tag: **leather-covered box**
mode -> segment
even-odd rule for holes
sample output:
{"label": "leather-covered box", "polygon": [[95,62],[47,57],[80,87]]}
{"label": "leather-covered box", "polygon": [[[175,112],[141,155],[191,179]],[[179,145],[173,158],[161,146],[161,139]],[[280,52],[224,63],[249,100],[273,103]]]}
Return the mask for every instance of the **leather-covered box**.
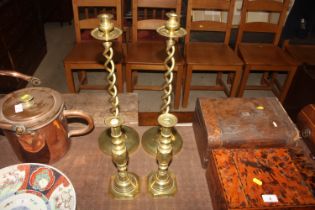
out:
{"label": "leather-covered box", "polygon": [[216,148],[250,148],[273,147],[281,147],[295,142],[300,139],[299,132],[276,97],[267,97],[265,98],[199,98],[196,103],[195,111],[193,119],[193,126],[201,162],[204,168],[207,166],[208,156],[210,150]]}
{"label": "leather-covered box", "polygon": [[260,148],[258,149],[214,149],[209,154],[209,163],[206,172],[206,176],[214,210],[269,209],[315,209],[314,185],[315,173],[315,169],[314,162],[307,162],[302,153],[292,156],[287,148]]}
{"label": "leather-covered box", "polygon": [[301,135],[304,141],[314,156],[315,154],[315,104],[310,104],[306,106],[299,112],[297,119],[297,123],[298,127],[300,130]]}

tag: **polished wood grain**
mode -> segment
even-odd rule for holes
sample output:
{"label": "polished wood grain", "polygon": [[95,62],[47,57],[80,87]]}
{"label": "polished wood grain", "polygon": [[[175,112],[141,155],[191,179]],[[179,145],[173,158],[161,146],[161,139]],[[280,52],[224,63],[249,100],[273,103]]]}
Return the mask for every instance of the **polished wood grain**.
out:
{"label": "polished wood grain", "polygon": [[[266,209],[314,209],[315,205],[315,198],[313,194],[313,184],[308,182],[309,176],[314,178],[315,170],[315,164],[303,153],[299,156],[295,153],[291,154],[291,150],[284,148],[266,148],[264,149],[215,149],[210,152],[210,161],[206,173],[209,189],[213,204],[214,210],[253,209],[259,210]],[[272,194],[277,197],[278,202],[268,202],[263,200],[262,195]],[[254,178],[261,181],[261,186],[253,181]],[[302,161],[296,160],[297,159],[302,159]]]}
{"label": "polished wood grain", "polygon": [[[96,69],[100,70],[104,70],[104,64],[105,60],[102,55],[104,48],[100,42],[96,41],[89,35],[89,31],[99,25],[99,20],[97,19],[97,15],[105,12],[113,14],[115,20],[113,21],[116,27],[122,28],[122,4],[121,0],[113,0],[107,1],[95,0],[91,1],[83,0],[72,0],[73,11],[74,15],[74,22],[76,39],[76,43],[72,49],[64,59],[64,65],[67,84],[69,92],[74,93],[78,92],[82,89],[106,89],[106,84],[101,85],[97,85],[89,83],[87,77],[87,72],[92,71]],[[123,59],[122,41],[122,37],[119,37],[114,45],[114,56],[117,78],[117,88],[119,92],[123,92],[123,74],[122,63]],[[77,88],[75,86],[73,74],[78,71],[78,76],[79,84]]]}
{"label": "polished wood grain", "polygon": [[[271,0],[266,1],[254,0],[255,1],[244,0],[241,14],[241,18],[236,43],[236,49],[238,53],[242,58],[245,64],[245,66],[238,93],[238,96],[243,96],[245,89],[256,90],[272,90],[282,103],[284,101],[297,68],[297,63],[289,55],[278,48],[278,44],[290,1],[286,0],[282,2]],[[245,32],[251,32],[270,33],[274,34],[274,38],[271,44],[267,43],[266,44],[260,43],[253,44],[243,43],[243,37]],[[280,15],[276,23],[266,22],[247,22],[247,18],[248,12],[256,12],[259,11],[270,13],[276,13]],[[264,71],[263,78],[262,76],[261,84],[248,86],[247,83],[250,72]],[[277,72],[284,72],[288,74],[284,82],[280,86],[280,83],[277,79]]]}
{"label": "polished wood grain", "polygon": [[[242,71],[243,64],[241,60],[231,48],[228,45],[230,38],[232,23],[233,12],[235,3],[235,0],[227,1],[211,1],[189,0],[188,3],[186,24],[187,34],[185,41],[185,54],[186,68],[185,73],[183,99],[182,103],[183,107],[188,107],[190,90],[200,90],[223,91],[228,95],[232,97],[236,95]],[[204,8],[210,10],[227,12],[227,22],[213,21],[193,21],[192,16],[192,12],[195,10]],[[191,42],[191,36],[193,31],[208,31],[225,32],[224,42],[220,43],[201,43]],[[209,71],[217,73],[216,85],[199,86],[191,86],[192,75],[194,71]],[[232,72],[235,76],[232,82],[231,89],[222,79],[222,74],[227,72]]]}
{"label": "polished wood grain", "polygon": [[298,130],[285,111],[278,99],[274,97],[258,98],[212,98],[200,97],[197,101],[193,119],[193,126],[202,165],[206,167],[208,160],[208,153],[211,149],[218,148],[250,148],[273,147],[278,147],[290,145],[294,145],[300,138]]}

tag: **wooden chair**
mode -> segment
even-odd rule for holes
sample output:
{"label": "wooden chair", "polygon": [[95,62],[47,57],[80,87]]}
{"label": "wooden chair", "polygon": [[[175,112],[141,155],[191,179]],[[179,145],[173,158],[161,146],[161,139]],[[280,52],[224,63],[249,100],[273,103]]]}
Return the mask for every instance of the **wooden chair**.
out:
{"label": "wooden chair", "polygon": [[284,47],[287,52],[298,61],[299,64],[304,65],[315,66],[315,45],[313,44],[291,44],[289,40],[286,40],[284,43]]}
{"label": "wooden chair", "polygon": [[[290,0],[283,0],[283,2],[272,0],[251,0],[253,1],[244,0],[241,13],[241,19],[236,42],[236,48],[240,56],[243,58],[245,65],[240,85],[238,96],[243,96],[244,91],[245,89],[254,90],[272,90],[278,97],[281,102],[283,102],[286,96],[297,68],[297,63],[286,53],[277,46],[279,41],[282,29],[288,8]],[[244,34],[246,32],[268,33],[274,34],[273,43],[242,43]],[[268,22],[248,22],[247,19],[248,12],[264,12],[278,14],[279,16],[276,21],[272,22],[270,17]],[[259,85],[247,85],[247,82],[250,72],[264,71],[263,76]],[[287,72],[286,79],[282,85],[277,78],[277,72]]]}
{"label": "wooden chair", "polygon": [[[98,85],[88,84],[86,71],[104,70],[104,63],[105,59],[102,55],[104,48],[101,42],[93,39],[90,35],[91,29],[98,27],[99,21],[96,16],[101,13],[110,13],[114,15],[114,20],[113,21],[116,27],[122,28],[122,4],[121,0],[112,0],[108,1],[94,0],[72,0],[74,17],[74,21],[76,40],[75,46],[73,48],[65,58],[64,61],[65,72],[67,80],[67,85],[70,92],[74,93],[82,89],[105,89],[106,85]],[[113,43],[114,53],[114,60],[117,73],[117,87],[119,92],[123,92],[123,83],[122,62],[123,58],[122,47],[122,39],[121,37]],[[75,88],[73,73],[78,70],[79,87]]]}
{"label": "wooden chair", "polygon": [[[242,71],[243,64],[241,60],[232,49],[228,46],[230,38],[235,0],[226,1],[218,0],[207,1],[195,0],[189,0],[188,3],[186,24],[187,34],[185,41],[186,69],[185,83],[184,88],[183,105],[185,108],[188,104],[190,90],[201,90],[224,91],[227,95],[232,97],[236,95]],[[216,84],[211,86],[191,86],[192,74],[193,71],[206,71],[215,72],[217,76],[216,79]],[[210,42],[191,42],[191,36],[193,31],[212,32],[225,32],[224,41],[220,43]],[[192,14],[193,16],[193,11],[202,11],[205,10],[209,10],[219,12],[227,12],[227,21],[222,21],[218,20],[214,21],[203,20],[199,21],[193,21]],[[232,72],[236,74],[229,89],[228,85],[222,80],[222,73]]]}
{"label": "wooden chair", "polygon": [[[167,55],[165,51],[166,46],[164,38],[159,35],[155,30],[159,27],[165,24],[167,18],[165,14],[170,11],[175,11],[179,16],[181,11],[181,0],[170,0],[166,1],[158,0],[133,0],[132,11],[132,42],[127,44],[127,51],[125,56],[126,70],[126,84],[128,92],[133,92],[133,90],[161,90],[162,84],[159,86],[148,86],[137,84],[135,81],[135,73],[140,71],[151,71],[155,72],[160,71],[165,71],[165,67],[163,63]],[[183,65],[184,67],[184,61],[177,48],[175,56],[176,64],[174,70],[176,77],[175,82],[174,107],[175,109],[179,108],[181,87]]]}

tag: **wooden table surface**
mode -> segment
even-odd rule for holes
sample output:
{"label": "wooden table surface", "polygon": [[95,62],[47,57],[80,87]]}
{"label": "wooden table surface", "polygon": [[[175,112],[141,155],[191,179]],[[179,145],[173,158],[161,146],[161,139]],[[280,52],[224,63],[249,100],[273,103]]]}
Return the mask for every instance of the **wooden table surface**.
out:
{"label": "wooden table surface", "polygon": [[[65,105],[67,109],[75,109],[84,111],[88,113],[93,117],[94,121],[95,127],[105,127],[104,122],[104,118],[111,116],[110,110],[111,106],[110,101],[109,103],[110,97],[104,90],[104,93],[89,93],[67,94],[61,94]],[[138,126],[138,97],[137,93],[125,93],[118,95],[120,104],[120,115],[124,120],[124,125],[134,126]],[[0,99],[7,95],[0,94]]]}
{"label": "wooden table surface", "polygon": [[[192,127],[178,127],[178,131],[182,135],[184,143],[183,148],[173,159],[170,168],[176,175],[178,187],[178,191],[175,197],[170,198],[154,199],[147,193],[146,186],[146,176],[153,170],[157,169],[157,165],[155,159],[146,153],[140,145],[136,152],[130,155],[129,170],[139,175],[141,183],[141,192],[135,200],[127,201],[121,201],[113,199],[108,192],[109,180],[111,175],[115,172],[115,168],[111,160],[111,157],[104,154],[98,149],[98,137],[104,128],[95,128],[93,132],[85,136],[72,138],[72,143],[69,151],[62,159],[52,165],[59,169],[67,175],[73,184],[76,191],[77,201],[77,210],[97,210],[101,209],[114,210],[136,210],[140,209],[151,210],[172,210],[176,209],[181,210],[211,210],[212,206],[205,176],[205,171],[201,166],[195,141]],[[6,137],[0,135],[0,168],[19,163]],[[148,127],[135,127],[141,136]]]}

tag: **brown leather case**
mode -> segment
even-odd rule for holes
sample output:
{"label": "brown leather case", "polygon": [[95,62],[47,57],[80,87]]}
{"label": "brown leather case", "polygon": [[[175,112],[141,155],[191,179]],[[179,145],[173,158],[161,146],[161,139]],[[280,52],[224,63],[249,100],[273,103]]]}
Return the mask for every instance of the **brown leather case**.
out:
{"label": "brown leather case", "polygon": [[314,156],[315,154],[315,104],[310,104],[303,108],[299,113],[297,119],[297,124],[300,130],[301,134],[302,138],[303,136],[304,141]]}
{"label": "brown leather case", "polygon": [[207,98],[199,98],[197,101],[193,121],[193,126],[201,162],[204,168],[207,166],[208,156],[209,151],[214,148],[250,148],[273,147],[281,147],[293,143],[300,138],[298,130],[276,97],[267,97],[265,98],[223,98],[219,99]]}
{"label": "brown leather case", "polygon": [[[314,162],[306,162],[302,153],[291,157],[288,149],[282,148],[262,148],[258,149],[215,149],[210,152],[209,157],[209,164],[206,172],[206,176],[214,210],[223,209],[279,209],[315,209],[314,185],[315,171]],[[262,195],[271,195],[276,196],[278,202],[270,202],[270,199],[264,200]],[[298,157],[298,160],[293,159]]]}

